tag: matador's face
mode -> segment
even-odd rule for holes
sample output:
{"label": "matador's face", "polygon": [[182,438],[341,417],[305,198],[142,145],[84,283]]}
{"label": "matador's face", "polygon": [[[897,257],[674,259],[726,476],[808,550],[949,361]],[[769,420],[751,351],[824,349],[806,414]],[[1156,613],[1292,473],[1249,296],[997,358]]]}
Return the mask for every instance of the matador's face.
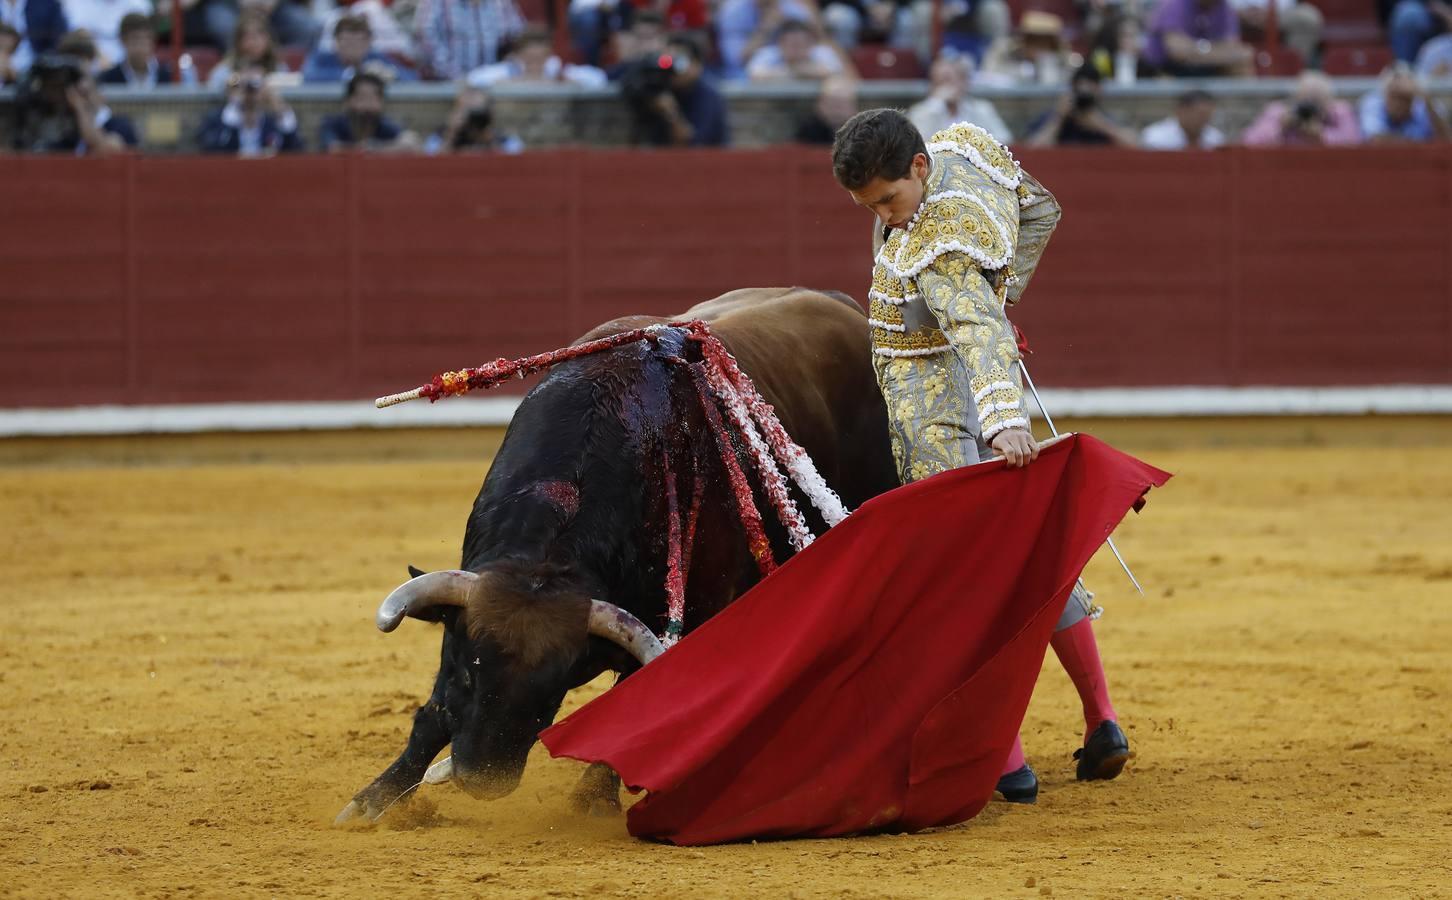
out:
{"label": "matador's face", "polygon": [[904,178],[892,181],[879,177],[857,190],[849,191],[855,203],[872,211],[883,225],[892,228],[905,228],[924,199],[926,177],[930,170],[930,160],[925,154],[920,153],[915,155]]}

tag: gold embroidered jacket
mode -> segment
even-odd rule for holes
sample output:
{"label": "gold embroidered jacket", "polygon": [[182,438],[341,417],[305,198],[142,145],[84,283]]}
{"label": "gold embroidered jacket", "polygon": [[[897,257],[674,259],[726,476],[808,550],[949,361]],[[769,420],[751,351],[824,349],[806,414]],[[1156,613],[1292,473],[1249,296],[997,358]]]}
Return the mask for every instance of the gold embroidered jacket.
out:
{"label": "gold embroidered jacket", "polygon": [[1007,149],[979,127],[962,122],[935,134],[927,145],[933,160],[923,203],[905,229],[893,230],[877,252],[869,296],[874,352],[879,359],[880,380],[888,376],[887,360],[956,355],[967,375],[966,393],[978,413],[978,437],[985,444],[1003,428],[1028,425],[1015,362],[1019,355],[1004,308],[1017,302],[1031,278],[1061,213],[1053,196],[1022,170]]}

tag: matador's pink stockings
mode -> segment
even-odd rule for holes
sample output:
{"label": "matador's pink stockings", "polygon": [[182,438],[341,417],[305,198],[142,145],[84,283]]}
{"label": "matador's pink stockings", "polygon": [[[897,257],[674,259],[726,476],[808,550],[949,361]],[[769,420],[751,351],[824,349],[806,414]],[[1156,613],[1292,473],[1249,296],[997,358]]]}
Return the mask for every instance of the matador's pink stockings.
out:
{"label": "matador's pink stockings", "polygon": [[1027,763],[1023,750],[1020,737],[1016,736],[1015,741],[1002,771],[1000,775],[1006,775],[1014,772],[1023,767]]}
{"label": "matador's pink stockings", "polygon": [[1110,700],[1107,684],[1090,618],[1084,618],[1072,626],[1053,633],[1051,644],[1061,664],[1072,680],[1081,699],[1086,728],[1085,741],[1103,721],[1116,721],[1117,717]]}

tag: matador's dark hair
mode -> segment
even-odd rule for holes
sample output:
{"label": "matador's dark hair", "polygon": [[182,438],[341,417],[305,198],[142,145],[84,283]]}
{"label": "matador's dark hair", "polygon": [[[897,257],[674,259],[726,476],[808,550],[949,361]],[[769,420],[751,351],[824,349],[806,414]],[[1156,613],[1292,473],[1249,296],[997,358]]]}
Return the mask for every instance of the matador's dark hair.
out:
{"label": "matador's dark hair", "polygon": [[920,132],[903,113],[894,109],[880,108],[863,111],[852,117],[836,132],[832,153],[833,174],[839,184],[851,191],[859,190],[877,178],[894,181],[907,177],[914,155],[928,152]]}

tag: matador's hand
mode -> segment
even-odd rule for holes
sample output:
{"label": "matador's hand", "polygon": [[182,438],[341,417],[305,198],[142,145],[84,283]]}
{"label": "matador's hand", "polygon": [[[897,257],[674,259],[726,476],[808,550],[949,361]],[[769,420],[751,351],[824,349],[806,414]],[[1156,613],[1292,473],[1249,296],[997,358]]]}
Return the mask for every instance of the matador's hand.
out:
{"label": "matador's hand", "polygon": [[1029,430],[1022,428],[1007,428],[997,434],[991,441],[991,446],[997,454],[1005,458],[1009,467],[1024,467],[1039,456],[1039,447]]}

